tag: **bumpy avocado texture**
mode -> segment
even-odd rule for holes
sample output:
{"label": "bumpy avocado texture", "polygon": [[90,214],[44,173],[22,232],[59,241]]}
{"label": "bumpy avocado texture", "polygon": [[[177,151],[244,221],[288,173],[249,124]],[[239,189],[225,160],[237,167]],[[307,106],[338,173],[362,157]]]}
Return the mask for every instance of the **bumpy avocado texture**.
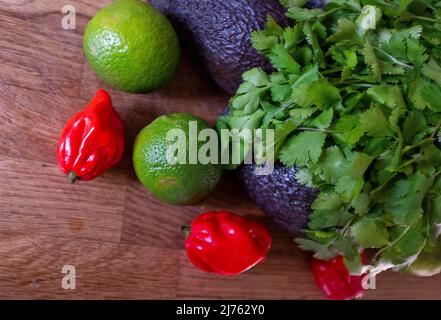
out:
{"label": "bumpy avocado texture", "polygon": [[255,175],[255,165],[243,165],[237,171],[238,177],[249,195],[264,212],[267,215],[280,227],[296,235],[300,234],[302,230],[306,228],[308,223],[311,206],[318,194],[318,190],[306,187],[298,183],[295,177],[297,171],[296,167],[288,167],[276,162],[273,173],[266,175]]}
{"label": "bumpy avocado texture", "polygon": [[210,76],[219,86],[230,94],[234,94],[241,82],[241,75],[246,71],[254,67],[261,67],[267,70],[271,69],[269,61],[258,53],[252,46],[250,36],[252,31],[263,29],[269,15],[282,25],[288,25],[285,15],[286,9],[279,4],[278,0],[151,0],[150,2],[170,18],[178,33],[184,38],[184,43],[188,39],[198,52]]}

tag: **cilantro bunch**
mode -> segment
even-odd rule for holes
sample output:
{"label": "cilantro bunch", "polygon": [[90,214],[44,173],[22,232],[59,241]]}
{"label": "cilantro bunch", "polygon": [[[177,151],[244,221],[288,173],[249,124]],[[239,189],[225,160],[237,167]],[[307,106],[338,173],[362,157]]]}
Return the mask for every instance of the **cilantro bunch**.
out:
{"label": "cilantro bunch", "polygon": [[281,0],[288,9],[287,16],[293,20],[293,27],[283,28],[269,17],[265,30],[252,33],[252,40],[255,48],[270,59],[275,71],[269,74],[257,67],[243,74],[244,81],[231,101],[229,114],[218,118],[218,126],[239,129],[271,128],[275,130],[275,146],[276,158],[287,166],[299,166],[297,180],[302,184],[317,188],[321,191],[313,205],[306,237],[296,240],[302,249],[313,251],[316,258],[328,259],[338,254],[344,254],[346,265],[352,273],[363,272],[363,267],[358,253],[360,249],[374,249],[375,253],[371,261],[371,272],[378,272],[389,268],[400,269],[408,267],[423,250],[431,250],[435,245],[441,218],[441,1],[423,0],[328,0],[324,8],[308,9],[304,0]]}

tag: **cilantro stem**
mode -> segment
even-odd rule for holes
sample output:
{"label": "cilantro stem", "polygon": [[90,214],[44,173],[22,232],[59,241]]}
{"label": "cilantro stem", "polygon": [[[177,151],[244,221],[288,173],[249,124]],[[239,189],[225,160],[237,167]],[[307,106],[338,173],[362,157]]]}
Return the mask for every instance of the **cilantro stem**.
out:
{"label": "cilantro stem", "polygon": [[404,138],[402,133],[400,129],[398,127],[397,130],[395,130],[398,136],[398,150],[397,150],[400,154],[401,156],[402,152],[404,143]]}
{"label": "cilantro stem", "polygon": [[410,18],[412,19],[424,21],[429,22],[435,23],[439,23],[439,20],[428,17],[413,15],[411,15]]}
{"label": "cilantro stem", "polygon": [[337,8],[332,9],[324,12],[317,16],[318,20],[319,19],[323,18],[330,14],[339,10],[341,9],[337,7]]}
{"label": "cilantro stem", "polygon": [[392,5],[383,1],[379,1],[378,3],[382,5],[394,8],[396,7]]}
{"label": "cilantro stem", "polygon": [[434,139],[435,137],[435,136],[441,127],[441,119],[437,124],[435,128],[430,137],[430,138]]}
{"label": "cilantro stem", "polygon": [[[355,218],[355,215],[353,215],[348,221],[345,225],[341,231],[341,234],[344,236],[346,236],[348,232],[351,229],[349,229],[351,225]],[[350,206],[349,204],[346,210],[347,212]]]}
{"label": "cilantro stem", "polygon": [[373,48],[376,50],[387,57],[390,60],[396,64],[397,64],[403,67],[404,68],[409,69],[413,69],[413,67],[412,66],[405,63],[397,59],[380,48],[376,47]]}
{"label": "cilantro stem", "polygon": [[338,81],[336,82],[330,82],[335,86],[344,86],[349,85],[354,87],[367,88],[371,88],[375,86],[373,84],[365,83],[355,83],[351,81]]}
{"label": "cilantro stem", "polygon": [[404,236],[410,229],[410,225],[405,228],[405,229],[393,242],[387,245],[378,251],[374,256],[372,260],[375,261],[376,261],[378,257],[388,249],[392,247],[401,240]]}
{"label": "cilantro stem", "polygon": [[366,88],[370,88],[374,87],[374,85],[366,83],[355,83],[351,85],[355,87]]}
{"label": "cilantro stem", "polygon": [[336,131],[325,129],[309,127],[299,127],[296,129],[294,130],[303,131],[312,131],[319,132],[332,133],[336,133]]}
{"label": "cilantro stem", "polygon": [[404,147],[401,152],[402,155],[414,149],[422,146],[426,144],[434,141],[436,139],[433,137],[429,137],[431,138],[427,138],[418,143],[417,144]]}
{"label": "cilantro stem", "polygon": [[322,75],[335,73],[338,72],[342,72],[342,69],[340,68],[331,68],[333,69],[328,69],[321,72]]}
{"label": "cilantro stem", "polygon": [[404,163],[398,168],[397,172],[392,175],[384,182],[378,187],[370,192],[370,197],[371,199],[375,199],[376,198],[376,194],[383,190],[383,188],[387,186],[391,180],[392,181],[400,171],[400,170],[412,164],[416,161],[414,157],[413,159],[409,160]]}

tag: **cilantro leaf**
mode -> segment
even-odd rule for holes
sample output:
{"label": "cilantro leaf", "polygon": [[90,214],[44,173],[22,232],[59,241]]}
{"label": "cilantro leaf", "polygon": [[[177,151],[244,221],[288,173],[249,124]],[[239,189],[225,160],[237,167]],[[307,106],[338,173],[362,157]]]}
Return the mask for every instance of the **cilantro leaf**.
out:
{"label": "cilantro leaf", "polygon": [[301,26],[299,25],[294,26],[296,27],[288,27],[284,30],[283,35],[284,43],[284,47],[288,50],[289,50],[294,46],[298,44],[301,39],[302,31]]}
{"label": "cilantro leaf", "polygon": [[297,182],[308,187],[313,188],[314,186],[312,179],[313,179],[311,172],[307,169],[306,168],[302,168],[297,171],[295,175]]}
{"label": "cilantro leaf", "polygon": [[275,20],[271,15],[268,15],[267,17],[265,33],[269,35],[274,35],[279,36],[283,34],[284,30]]}
{"label": "cilantro leaf", "polygon": [[375,81],[381,81],[382,79],[382,71],[380,65],[380,63],[377,57],[373,47],[370,42],[366,41],[364,45],[363,51],[363,55],[365,63],[371,68],[373,75]]}
{"label": "cilantro leaf", "polygon": [[286,14],[286,16],[298,22],[302,22],[310,20],[320,14],[323,11],[320,9],[316,9],[310,10],[298,7],[291,7]]}
{"label": "cilantro leaf", "polygon": [[440,86],[441,86],[441,67],[439,63],[435,60],[430,58],[429,62],[424,65],[422,69],[422,72],[425,76],[434,81]]}
{"label": "cilantro leaf", "polygon": [[254,68],[250,70],[245,72],[242,76],[243,80],[252,84],[257,87],[261,87],[269,84],[269,78],[265,71],[263,69],[259,68]]}
{"label": "cilantro leaf", "polygon": [[387,106],[390,108],[394,108],[398,106],[405,107],[406,105],[402,93],[401,89],[395,85],[392,86],[388,85],[380,85],[367,89],[367,93],[374,101]]}
{"label": "cilantro leaf", "polygon": [[328,42],[338,42],[340,41],[349,39],[353,39],[357,37],[356,30],[356,24],[352,21],[348,19],[344,18],[338,20],[337,27],[334,33],[330,36],[327,39]]}
{"label": "cilantro leaf", "polygon": [[418,40],[412,38],[407,40],[407,54],[408,60],[412,63],[417,67],[419,67],[428,59],[428,55],[425,53],[426,49]]}
{"label": "cilantro leaf", "polygon": [[306,230],[305,232],[308,234],[309,238],[313,240],[322,244],[327,244],[339,237],[339,233],[338,232],[318,230]]}
{"label": "cilantro leaf", "polygon": [[290,110],[289,114],[291,117],[300,119],[304,120],[309,118],[317,109],[316,107],[312,107],[308,108],[297,108]]}
{"label": "cilantro leaf", "polygon": [[441,87],[438,85],[434,83],[430,83],[423,87],[421,91],[422,98],[424,99],[430,109],[437,112],[441,112]]}
{"label": "cilantro leaf", "polygon": [[370,109],[362,114],[360,123],[364,130],[369,135],[375,137],[382,137],[393,136],[392,130],[384,114],[381,110],[377,105],[373,105]]}
{"label": "cilantro leaf", "polygon": [[415,108],[422,110],[426,109],[429,105],[427,101],[423,98],[423,96],[422,92],[424,88],[429,86],[430,82],[422,77],[420,75],[411,81],[411,82],[409,86],[409,96],[410,100],[414,103]]}
{"label": "cilantro leaf", "polygon": [[284,6],[288,8],[293,7],[303,7],[307,2],[307,0],[279,0],[280,3]]}
{"label": "cilantro leaf", "polygon": [[277,37],[268,35],[264,32],[262,31],[253,31],[251,35],[251,40],[254,48],[259,51],[264,52],[268,51],[270,49],[274,46],[277,41]]}
{"label": "cilantro leaf", "polygon": [[407,55],[407,40],[409,39],[409,35],[405,32],[394,32],[390,38],[386,41],[381,43],[381,49],[382,49],[391,56],[395,57],[395,59],[400,60],[406,63],[408,58]]}
{"label": "cilantro leaf", "polygon": [[353,208],[355,213],[359,215],[363,215],[368,213],[370,208],[369,207],[371,199],[369,192],[365,190],[361,193],[352,199],[351,204]]}
{"label": "cilantro leaf", "polygon": [[289,53],[285,47],[279,44],[275,44],[272,48],[268,56],[273,66],[280,70],[282,70],[297,74],[300,72],[300,66],[294,58]]}
{"label": "cilantro leaf", "polygon": [[364,135],[365,131],[361,125],[360,115],[347,115],[340,117],[335,124],[334,129],[336,131],[335,136],[340,140],[347,144],[350,147],[354,146],[360,139]]}
{"label": "cilantro leaf", "polygon": [[389,243],[389,233],[384,223],[368,218],[363,218],[351,227],[351,234],[353,238],[365,248],[381,248]]}
{"label": "cilantro leaf", "polygon": [[388,261],[393,265],[400,266],[407,266],[412,263],[415,259],[417,253],[421,251],[426,242],[424,237],[418,229],[409,227],[405,228],[396,228],[401,232],[397,232],[397,234],[394,245],[385,250],[382,256],[382,259]]}
{"label": "cilantro leaf", "polygon": [[321,129],[325,129],[329,127],[331,124],[333,119],[334,111],[331,107],[321,112],[318,116],[306,123],[309,126]]}
{"label": "cilantro leaf", "polygon": [[323,178],[328,182],[335,183],[338,178],[339,177],[335,174],[340,167],[341,167],[342,163],[345,159],[344,155],[338,146],[333,146],[326,149],[323,154],[320,160],[319,165],[320,171]]}
{"label": "cilantro leaf", "polygon": [[310,68],[306,70],[293,82],[292,87],[293,88],[309,85],[319,79],[318,65],[314,64]]}
{"label": "cilantro leaf", "polygon": [[309,23],[305,22],[303,30],[306,38],[306,40],[311,47],[312,47],[314,54],[314,62],[320,66],[324,66],[325,65],[325,61],[323,52],[320,46],[318,39],[316,35],[313,31]]}
{"label": "cilantro leaf", "polygon": [[336,191],[342,195],[343,199],[347,201],[360,194],[365,184],[364,175],[369,166],[374,159],[370,156],[363,153],[353,152],[344,160],[341,166],[337,172],[339,176],[336,186]]}
{"label": "cilantro leaf", "polygon": [[300,106],[306,108],[308,108],[312,106],[316,106],[323,109],[324,108],[333,107],[341,101],[341,97],[338,89],[330,84],[325,80],[319,80],[307,85],[299,86],[294,89],[292,94],[294,102]]}
{"label": "cilantro leaf", "polygon": [[310,217],[309,226],[312,230],[318,229],[322,229],[334,226],[342,226],[346,224],[353,216],[348,212],[344,206],[344,202],[338,194],[334,193],[326,193],[322,192],[315,201],[312,206],[313,211]]}
{"label": "cilantro leaf", "polygon": [[295,240],[301,249],[308,251],[313,251],[314,253],[314,257],[318,259],[324,260],[328,260],[332,258],[336,255],[336,251],[332,249],[329,245],[323,244],[307,239],[298,238]]}
{"label": "cilantro leaf", "polygon": [[255,112],[258,108],[260,103],[260,96],[261,92],[262,91],[255,87],[250,89],[248,93],[241,95],[237,96],[231,100],[230,105],[232,109],[234,109],[243,110],[245,114],[251,114]]}
{"label": "cilantro leaf", "polygon": [[265,114],[262,110],[256,110],[253,114],[249,115],[238,116],[236,117],[234,116],[229,118],[229,123],[232,129],[255,129],[259,127],[260,123],[260,122]]}
{"label": "cilantro leaf", "polygon": [[423,211],[422,204],[424,198],[428,190],[432,184],[432,179],[420,173],[415,173],[415,174],[407,178],[397,181],[394,185],[391,191],[390,196],[386,201],[385,208],[393,217],[396,223],[413,224],[422,218]]}
{"label": "cilantro leaf", "polygon": [[427,127],[427,123],[422,113],[418,110],[414,110],[409,113],[404,122],[403,127],[403,135],[404,139],[407,143],[411,143],[415,141],[416,139],[415,140],[416,135],[420,132],[424,132]]}
{"label": "cilantro leaf", "polygon": [[282,163],[288,166],[296,165],[300,166],[305,165],[312,162],[313,163],[317,162],[322,152],[326,137],[326,133],[320,132],[302,132],[290,138],[282,149],[280,159]]}

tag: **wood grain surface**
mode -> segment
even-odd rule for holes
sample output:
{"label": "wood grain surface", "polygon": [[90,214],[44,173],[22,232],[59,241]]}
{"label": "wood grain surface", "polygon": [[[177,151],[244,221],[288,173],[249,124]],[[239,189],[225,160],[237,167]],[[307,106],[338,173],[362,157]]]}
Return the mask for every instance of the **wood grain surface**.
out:
{"label": "wood grain surface", "polygon": [[[133,172],[130,159],[132,143],[138,131],[159,115],[181,111],[194,113],[213,123],[229,98],[212,84],[200,66],[196,55],[185,50],[178,74],[172,83],[160,91],[144,95],[129,94],[113,90],[98,80],[86,62],[82,50],[82,33],[87,22],[94,13],[111,1],[107,0],[0,0],[0,298],[6,299],[127,298],[139,299],[176,298],[322,299],[322,294],[315,286],[309,266],[309,255],[297,249],[291,236],[273,226],[247,197],[232,177],[227,174],[213,196],[198,206],[177,207],[161,203],[139,184]],[[239,277],[221,277],[200,272],[189,263],[183,249],[183,238],[178,230],[181,225],[190,223],[197,214],[210,209],[228,209],[261,220],[269,226],[274,244],[266,261]],[[119,165],[93,181],[71,185],[56,165],[55,150],[59,133],[68,119],[88,102],[96,90],[101,87],[108,90],[127,127],[127,147],[123,160]],[[388,272],[377,278],[377,289],[368,292],[365,299],[441,299],[441,276],[425,279]],[[69,264],[77,268],[76,290],[65,290],[61,288],[62,267]],[[77,30],[63,30],[61,9],[66,3],[76,7]]]}

